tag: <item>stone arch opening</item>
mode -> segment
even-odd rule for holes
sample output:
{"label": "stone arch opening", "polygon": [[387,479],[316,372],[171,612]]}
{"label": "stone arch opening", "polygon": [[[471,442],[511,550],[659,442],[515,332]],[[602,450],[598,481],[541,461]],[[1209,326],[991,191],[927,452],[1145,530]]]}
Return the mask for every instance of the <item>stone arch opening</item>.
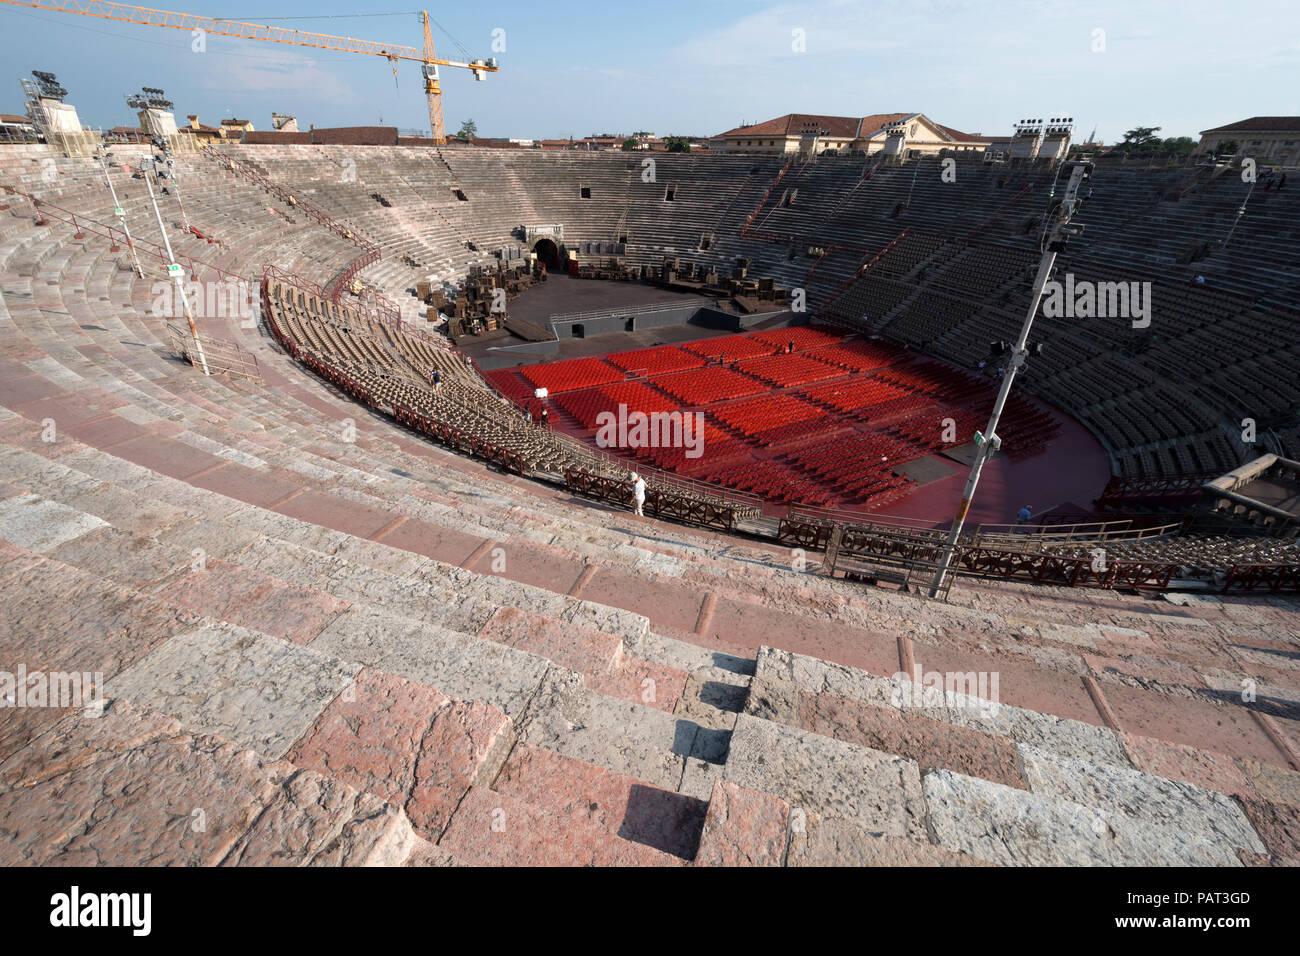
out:
{"label": "stone arch opening", "polygon": [[544,263],[550,271],[556,271],[560,268],[559,255],[559,249],[554,240],[544,237],[536,240],[533,247],[533,252],[537,255],[538,259]]}

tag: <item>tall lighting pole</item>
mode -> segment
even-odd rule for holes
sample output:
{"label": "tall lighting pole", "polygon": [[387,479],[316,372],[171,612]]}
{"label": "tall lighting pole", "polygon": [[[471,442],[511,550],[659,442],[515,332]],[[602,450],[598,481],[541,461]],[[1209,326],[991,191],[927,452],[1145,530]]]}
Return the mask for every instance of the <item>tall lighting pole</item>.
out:
{"label": "tall lighting pole", "polygon": [[[1093,164],[1089,162],[1066,162],[1059,168],[1049,199],[1053,200],[1045,217],[1040,244],[1041,258],[1028,310],[1018,338],[1010,353],[1008,364],[985,432],[976,434],[976,453],[960,504],[956,513],[929,592],[930,597],[937,597],[941,592],[984,464],[1002,444],[996,430],[1017,372],[1028,358],[1027,340],[1046,284],[1050,279],[1057,255],[1063,249],[1068,238],[1082,233],[1083,225],[1071,225],[1071,220],[1079,208],[1081,187],[1091,179]],[[1055,201],[1058,183],[1065,177],[1064,196]]]}
{"label": "tall lighting pole", "polygon": [[205,375],[211,374],[188,300],[185,294],[182,276],[182,267],[174,261],[174,256],[149,175],[146,173],[144,177],[157,219],[169,260],[167,268],[170,278],[174,281],[177,295],[183,307],[189,326],[202,369]]}
{"label": "tall lighting pole", "polygon": [[101,145],[96,151],[96,155],[99,159],[113,200],[114,211],[118,218],[124,232],[137,276],[143,279],[143,274],[134,245],[126,218],[124,208],[120,205],[106,162],[107,158],[105,148]]}

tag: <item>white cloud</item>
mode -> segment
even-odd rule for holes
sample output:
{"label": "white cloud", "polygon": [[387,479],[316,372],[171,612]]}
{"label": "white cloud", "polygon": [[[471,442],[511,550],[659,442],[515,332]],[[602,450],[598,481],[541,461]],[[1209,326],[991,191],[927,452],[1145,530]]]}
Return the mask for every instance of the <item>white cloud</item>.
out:
{"label": "white cloud", "polygon": [[[207,52],[192,54],[201,68],[193,72],[204,90],[239,93],[270,93],[280,96],[304,95],[323,100],[355,102],[361,99],[349,83],[340,78],[339,62],[322,64],[314,55],[279,44],[208,36]],[[387,67],[386,61],[375,57],[377,70]],[[337,61],[342,59],[339,55],[321,54]]]}

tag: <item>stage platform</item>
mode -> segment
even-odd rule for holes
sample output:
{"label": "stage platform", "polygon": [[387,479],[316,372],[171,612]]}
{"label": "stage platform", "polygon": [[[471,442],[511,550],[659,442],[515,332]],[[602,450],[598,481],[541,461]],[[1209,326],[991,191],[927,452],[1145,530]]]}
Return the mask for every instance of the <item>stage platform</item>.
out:
{"label": "stage platform", "polygon": [[[456,343],[461,352],[472,357],[484,370],[612,353],[733,334],[742,320],[764,330],[806,320],[788,311],[765,312],[755,321],[729,301],[711,296],[679,292],[639,282],[621,282],[581,279],[559,273],[532,287],[511,302],[507,329],[522,326],[533,334],[462,337]],[[640,310],[667,306],[708,310],[707,317],[670,325],[576,337],[551,338],[551,317],[559,315],[625,309],[631,314]],[[536,333],[545,330],[545,339]]]}

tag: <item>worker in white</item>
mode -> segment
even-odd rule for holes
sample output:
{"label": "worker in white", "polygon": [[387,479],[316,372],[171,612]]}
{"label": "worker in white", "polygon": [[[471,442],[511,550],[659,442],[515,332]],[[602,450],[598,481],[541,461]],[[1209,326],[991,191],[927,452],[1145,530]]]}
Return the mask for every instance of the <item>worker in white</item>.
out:
{"label": "worker in white", "polygon": [[643,515],[643,508],[646,492],[646,485],[643,479],[635,472],[631,472],[631,478],[633,485],[633,495],[634,513],[639,516]]}

